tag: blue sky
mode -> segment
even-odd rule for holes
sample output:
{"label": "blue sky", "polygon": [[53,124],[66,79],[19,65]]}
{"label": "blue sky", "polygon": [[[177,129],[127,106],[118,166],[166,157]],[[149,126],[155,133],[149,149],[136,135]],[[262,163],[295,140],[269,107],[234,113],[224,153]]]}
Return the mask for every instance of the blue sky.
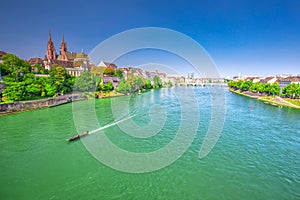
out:
{"label": "blue sky", "polygon": [[239,73],[251,75],[257,75],[296,74],[300,74],[300,1],[284,0],[285,1],[271,0],[235,1],[231,0],[225,1],[173,1],[155,0],[147,1],[140,0],[83,1],[72,0],[64,1],[53,0],[49,1],[36,1],[32,0],[22,1],[12,0],[10,1],[1,1],[0,12],[1,23],[0,40],[0,50],[14,53],[21,57],[26,59],[37,56],[44,57],[48,38],[48,30],[51,29],[52,37],[55,43],[56,48],[58,52],[62,33],[66,34],[65,39],[68,45],[68,50],[77,52],[83,49],[87,54],[99,43],[115,34],[129,29],[143,27],[160,27],[172,29],[188,35],[204,47],[217,65],[222,76],[233,76]]}

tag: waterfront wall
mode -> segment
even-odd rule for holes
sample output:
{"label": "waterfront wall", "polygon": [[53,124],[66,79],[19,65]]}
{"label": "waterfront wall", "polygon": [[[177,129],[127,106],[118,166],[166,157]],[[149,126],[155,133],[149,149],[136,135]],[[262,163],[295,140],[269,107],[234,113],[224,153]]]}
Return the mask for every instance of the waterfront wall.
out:
{"label": "waterfront wall", "polygon": [[81,93],[77,93],[75,94],[70,94],[59,96],[55,98],[51,98],[39,100],[26,101],[20,102],[16,102],[8,104],[0,104],[0,114],[4,114],[8,113],[19,112],[23,111],[32,110],[43,108],[56,106],[67,103],[77,100],[81,100],[86,98],[82,98],[82,94]]}

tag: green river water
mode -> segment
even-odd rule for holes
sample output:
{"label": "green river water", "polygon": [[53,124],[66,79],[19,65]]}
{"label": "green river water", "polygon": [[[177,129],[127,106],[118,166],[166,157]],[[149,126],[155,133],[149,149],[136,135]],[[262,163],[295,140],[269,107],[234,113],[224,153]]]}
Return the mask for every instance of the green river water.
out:
{"label": "green river water", "polygon": [[[200,117],[199,126],[193,141],[185,153],[172,164],[159,170],[147,173],[132,173],[122,172],[105,165],[98,161],[85,147],[82,141],[67,142],[66,139],[77,133],[74,123],[71,103],[56,107],[4,116],[0,117],[0,178],[0,199],[6,200],[13,199],[31,200],[50,199],[144,199],[293,199],[300,199],[300,110],[270,106],[256,100],[230,93],[226,91],[226,116],[221,137],[209,155],[202,159],[199,158],[199,151],[203,142],[211,117],[210,97],[207,88],[194,88],[200,110]],[[99,134],[105,134],[116,146],[131,152],[150,152],[161,148],[169,143],[176,134],[180,120],[180,103],[172,94],[171,89],[163,89],[132,96],[130,101],[135,108],[133,120],[141,126],[148,124],[151,120],[148,113],[150,105],[157,104],[162,105],[168,114],[164,126],[158,134],[149,138],[135,138],[124,133],[115,125],[104,129],[102,133],[94,133],[88,137],[95,137]],[[100,99],[95,101],[95,110],[100,124],[104,126],[114,121],[111,109],[111,99]],[[89,103],[89,101],[80,101],[73,104],[82,105]],[[123,97],[117,97],[113,101],[122,101]],[[135,105],[139,98],[143,99],[142,103]],[[179,88],[184,92],[185,88]]]}

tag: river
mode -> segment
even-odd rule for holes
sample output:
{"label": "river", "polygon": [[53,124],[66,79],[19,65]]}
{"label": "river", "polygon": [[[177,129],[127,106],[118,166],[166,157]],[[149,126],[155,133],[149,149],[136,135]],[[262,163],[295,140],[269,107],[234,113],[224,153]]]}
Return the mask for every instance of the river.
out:
{"label": "river", "polygon": [[[189,199],[300,199],[300,111],[292,108],[280,108],[268,105],[259,101],[225,91],[226,95],[226,116],[222,133],[217,143],[209,154],[205,158],[199,159],[199,152],[211,119],[211,98],[207,88],[193,88],[199,107],[199,124],[192,143],[183,154],[171,164],[163,168],[145,173],[130,173],[114,169],[101,162],[86,148],[87,144],[81,141],[67,142],[66,139],[77,133],[72,107],[88,104],[90,101],[81,101],[50,108],[9,115],[0,117],[1,132],[0,137],[0,198],[5,200],[14,199],[28,199],[32,200],[51,199]],[[100,132],[96,132],[86,138],[100,137],[105,134],[110,141],[119,147],[129,152],[149,152],[157,150],[168,144],[175,137],[180,121],[180,109],[182,105],[175,96],[171,89],[162,89],[131,96],[130,101],[135,110],[131,117],[139,126],[145,126],[151,122],[151,117],[148,112],[151,105],[157,104],[162,106],[167,114],[163,127],[159,133],[148,138],[139,138],[128,135],[121,131],[117,124],[110,126]],[[111,107],[112,99],[100,99],[95,101],[96,116],[101,126],[111,124],[115,120]],[[113,98],[114,102],[123,101],[125,97]],[[184,93],[186,88],[180,88]]]}

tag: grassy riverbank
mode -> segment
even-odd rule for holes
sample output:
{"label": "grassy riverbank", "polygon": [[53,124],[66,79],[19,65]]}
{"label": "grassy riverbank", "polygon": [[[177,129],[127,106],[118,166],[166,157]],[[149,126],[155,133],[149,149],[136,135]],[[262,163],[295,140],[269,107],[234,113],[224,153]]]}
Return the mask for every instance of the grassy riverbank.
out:
{"label": "grassy riverbank", "polygon": [[252,98],[254,98],[264,102],[264,103],[275,106],[282,107],[282,106],[295,108],[300,109],[300,100],[298,99],[280,98],[282,97],[276,96],[269,96],[258,94],[251,93],[247,92],[243,92],[239,90],[235,90],[231,88],[227,88],[230,89],[228,90],[234,93]]}

